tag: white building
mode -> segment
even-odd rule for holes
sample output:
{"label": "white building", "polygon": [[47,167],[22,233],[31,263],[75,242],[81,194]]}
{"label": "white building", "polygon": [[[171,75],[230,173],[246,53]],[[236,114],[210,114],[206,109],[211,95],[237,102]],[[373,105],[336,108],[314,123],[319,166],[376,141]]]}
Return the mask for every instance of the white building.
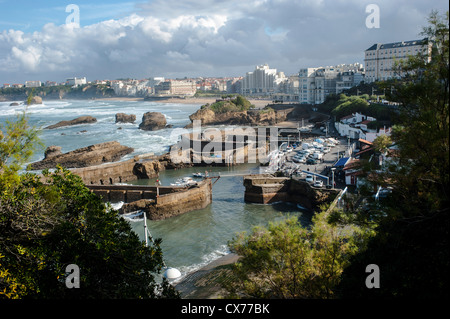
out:
{"label": "white building", "polygon": [[81,78],[73,77],[75,78],[71,78],[67,79],[67,85],[73,86],[77,86],[87,84],[87,82],[86,77]]}
{"label": "white building", "polygon": [[314,68],[306,68],[300,69],[298,77],[299,79],[299,103],[310,104],[320,104],[324,102],[326,97],[330,94],[339,94],[344,90],[360,84],[364,79],[364,67],[359,63],[355,63],[353,64],[343,64],[335,66],[331,66]]}
{"label": "white building", "polygon": [[41,81],[26,81],[25,83],[25,87],[29,88],[36,87],[41,87],[42,84]]}
{"label": "white building", "polygon": [[361,114],[357,112],[351,115],[346,116],[340,119],[339,122],[335,122],[335,127],[341,136],[345,136],[354,139],[363,139],[370,142],[374,142],[375,138],[381,135],[385,135],[390,136],[392,132],[392,128],[382,128],[377,131],[376,129],[369,129],[367,125],[372,121],[376,120],[375,118]]}
{"label": "white building", "polygon": [[380,80],[385,80],[399,76],[393,70],[395,62],[404,59],[412,55],[416,55],[420,52],[426,54],[430,59],[431,53],[431,41],[429,44],[427,38],[420,40],[406,41],[383,44],[375,44],[366,50],[365,51],[365,67],[366,73],[364,82],[369,83]]}
{"label": "white building", "polygon": [[253,72],[247,72],[245,77],[242,80],[242,85],[241,89],[243,95],[250,95],[269,96],[277,92],[277,88],[279,84],[286,80],[286,78],[283,72],[279,72],[275,69],[270,69],[266,63],[265,65],[257,66]]}
{"label": "white building", "polygon": [[194,81],[186,80],[166,80],[162,82],[155,86],[155,94],[160,95],[164,95],[185,96],[191,96],[195,95],[196,91],[196,84]]}

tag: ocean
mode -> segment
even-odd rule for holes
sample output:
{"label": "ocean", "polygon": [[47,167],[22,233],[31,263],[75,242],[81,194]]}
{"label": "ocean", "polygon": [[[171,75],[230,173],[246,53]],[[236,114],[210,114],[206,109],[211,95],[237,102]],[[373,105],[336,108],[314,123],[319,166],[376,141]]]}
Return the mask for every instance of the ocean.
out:
{"label": "ocean", "polygon": [[[311,221],[312,213],[289,203],[278,203],[267,205],[244,203],[243,173],[259,173],[259,164],[243,164],[233,167],[186,168],[181,170],[166,170],[159,175],[162,185],[169,185],[180,177],[191,176],[193,172],[208,170],[212,176],[220,173],[221,177],[213,186],[213,202],[207,208],[186,213],[182,215],[161,221],[147,221],[148,228],[153,238],[161,238],[164,260],[167,266],[179,269],[183,278],[188,274],[229,253],[228,243],[238,232],[251,231],[252,227],[259,225],[265,226],[270,222],[281,220],[290,216],[297,216],[306,225]],[[62,152],[66,152],[98,143],[110,141],[117,141],[122,144],[134,148],[134,152],[124,157],[123,161],[136,155],[149,153],[162,154],[168,151],[170,146],[178,141],[180,130],[191,121],[188,116],[200,108],[200,104],[166,103],[144,101],[88,100],[62,100],[60,101],[46,101],[41,105],[32,105],[27,108],[30,124],[42,128],[63,120],[70,120],[83,115],[89,115],[97,118],[97,123],[73,126],[41,131],[40,137],[45,146],[57,145],[62,147]],[[173,127],[156,131],[143,131],[138,128],[144,113],[149,111],[162,112]],[[10,102],[0,102],[0,123],[14,119],[16,114],[24,110],[24,105],[10,106]],[[132,229],[145,241],[143,218],[129,219]],[[115,123],[115,113],[136,114],[136,122],[132,124]],[[45,148],[34,154],[30,162],[42,160]],[[128,184],[145,184],[154,185],[155,179],[133,181]],[[116,208],[122,203],[112,203]]]}

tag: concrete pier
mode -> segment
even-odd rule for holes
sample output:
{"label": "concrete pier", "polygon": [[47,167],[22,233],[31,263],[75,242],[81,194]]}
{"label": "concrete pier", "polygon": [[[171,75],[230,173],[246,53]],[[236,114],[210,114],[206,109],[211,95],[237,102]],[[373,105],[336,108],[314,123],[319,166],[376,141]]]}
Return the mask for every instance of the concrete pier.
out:
{"label": "concrete pier", "polygon": [[312,186],[304,180],[293,179],[285,177],[277,177],[267,174],[261,174],[259,175],[250,175],[244,176],[244,181],[245,191],[244,200],[247,202],[264,204],[268,204],[279,201],[290,202],[298,204],[310,210],[314,210],[324,203],[331,203],[335,198],[339,191],[340,190],[335,189],[317,188]]}
{"label": "concrete pier", "polygon": [[194,185],[187,187],[157,186],[115,185],[86,185],[90,190],[99,196],[106,202],[125,202],[120,212],[125,213],[143,209],[147,214],[147,218],[154,220],[161,220],[195,210],[207,207],[212,201],[212,185],[211,178],[207,178]]}

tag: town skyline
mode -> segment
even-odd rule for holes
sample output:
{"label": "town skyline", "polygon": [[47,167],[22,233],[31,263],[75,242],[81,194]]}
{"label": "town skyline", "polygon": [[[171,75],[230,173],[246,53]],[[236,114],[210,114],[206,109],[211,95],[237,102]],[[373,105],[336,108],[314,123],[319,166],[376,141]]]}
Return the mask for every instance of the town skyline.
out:
{"label": "town skyline", "polygon": [[[448,11],[448,2],[439,0],[431,3],[422,0],[410,1],[344,1],[337,3],[330,1],[297,1],[289,2],[272,0],[241,3],[237,1],[221,2],[211,0],[176,3],[169,1],[101,1],[94,3],[82,0],[72,4],[64,2],[43,1],[38,4],[27,1],[20,1],[16,4],[7,6],[0,15],[0,83],[23,83],[28,80],[53,81],[61,82],[70,77],[86,77],[90,80],[129,78],[140,79],[155,77],[180,78],[240,77],[253,70],[256,66],[266,64],[288,75],[297,74],[300,69],[310,67],[322,67],[340,64],[364,63],[364,51],[373,44],[415,40],[420,38],[419,34],[431,10]],[[369,10],[373,4],[379,9],[379,25],[367,25],[367,20],[374,12]]]}

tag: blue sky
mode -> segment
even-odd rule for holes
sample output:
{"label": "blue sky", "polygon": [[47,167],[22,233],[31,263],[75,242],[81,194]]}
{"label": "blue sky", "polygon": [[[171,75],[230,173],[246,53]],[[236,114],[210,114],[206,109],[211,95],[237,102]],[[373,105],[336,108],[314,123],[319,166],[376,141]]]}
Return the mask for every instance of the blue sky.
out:
{"label": "blue sky", "polygon": [[[246,72],[253,71],[255,66],[267,63],[271,67],[290,75],[297,73],[300,68],[363,62],[364,50],[374,44],[418,39],[431,11],[436,10],[442,13],[448,10],[448,2],[444,0],[311,0],[206,0],[107,0],[94,1],[80,0],[60,1],[0,0],[0,83],[22,83],[26,80],[61,81],[74,76],[86,76],[88,80],[121,78],[125,77],[142,78],[161,76],[168,78],[206,76],[244,76]],[[380,10],[380,28],[370,28],[366,27],[366,6],[376,4]],[[66,6],[70,4],[76,4],[80,10],[80,27],[66,26]]]}
{"label": "blue sky", "polygon": [[4,0],[0,0],[0,30],[11,29],[20,30],[26,32],[40,31],[45,24],[52,23],[59,25],[64,24],[67,16],[71,13],[66,13],[66,7],[70,4],[76,4],[80,9],[80,22],[81,26],[86,26],[92,24],[98,23],[105,20],[122,18],[133,12],[139,12],[138,4],[147,1],[102,0],[98,1],[76,0],[63,1],[59,0],[46,0],[42,1],[22,0],[12,1]]}

